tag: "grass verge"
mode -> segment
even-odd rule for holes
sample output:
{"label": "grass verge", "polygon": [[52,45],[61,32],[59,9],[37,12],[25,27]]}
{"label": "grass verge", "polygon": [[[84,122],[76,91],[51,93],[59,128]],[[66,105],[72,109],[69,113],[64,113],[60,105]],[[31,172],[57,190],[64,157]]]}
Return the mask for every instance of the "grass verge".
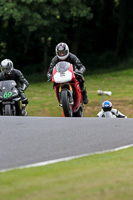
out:
{"label": "grass verge", "polygon": [[[97,113],[100,111],[101,97],[97,95],[97,90],[107,90],[112,91],[112,97],[104,96],[104,100],[108,100],[112,101],[113,107],[116,108],[129,117],[133,118],[133,68],[128,68],[130,69],[123,69],[118,71],[107,73],[103,72],[103,73],[92,74],[85,76],[85,83],[87,90],[89,100],[88,104],[84,106],[84,117],[96,117]],[[62,115],[62,110],[59,106],[59,104],[56,98],[55,92],[52,85],[52,82],[47,83],[44,74],[40,75],[40,79],[34,83],[31,81],[29,87],[26,91],[26,95],[28,98],[30,102],[28,106],[27,107],[28,115],[31,116],[40,116],[61,117]],[[29,79],[30,81],[32,79],[30,77]],[[44,80],[43,78],[44,75]]]}
{"label": "grass verge", "polygon": [[132,185],[133,181],[133,163],[132,159],[133,151],[133,147],[130,148],[113,152],[101,154],[97,154],[81,158],[75,159],[70,161],[53,164],[41,167],[15,170],[2,173],[0,173],[0,200],[45,200],[82,200],[80,199],[89,200],[87,199],[96,200],[124,200],[133,199]]}

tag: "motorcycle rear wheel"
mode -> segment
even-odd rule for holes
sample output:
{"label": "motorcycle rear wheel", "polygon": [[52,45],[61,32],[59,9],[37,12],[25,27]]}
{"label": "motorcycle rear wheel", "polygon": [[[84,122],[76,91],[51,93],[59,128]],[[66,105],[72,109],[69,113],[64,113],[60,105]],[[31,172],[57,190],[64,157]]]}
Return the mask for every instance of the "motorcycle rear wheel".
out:
{"label": "motorcycle rear wheel", "polygon": [[73,115],[73,108],[71,104],[70,103],[70,99],[69,94],[67,90],[63,90],[61,93],[62,104],[63,110],[65,117],[72,117]]}

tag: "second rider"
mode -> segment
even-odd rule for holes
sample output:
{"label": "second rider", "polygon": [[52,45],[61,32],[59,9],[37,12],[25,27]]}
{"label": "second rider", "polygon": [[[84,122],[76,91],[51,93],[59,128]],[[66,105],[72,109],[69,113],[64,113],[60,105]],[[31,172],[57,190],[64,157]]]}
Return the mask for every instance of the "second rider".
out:
{"label": "second rider", "polygon": [[52,75],[53,69],[56,64],[61,61],[65,61],[70,63],[74,65],[74,71],[80,73],[82,75],[82,79],[78,76],[75,77],[79,80],[77,81],[79,81],[82,92],[83,98],[83,103],[86,104],[88,103],[88,100],[86,88],[84,84],[84,81],[83,74],[86,70],[86,69],[81,62],[76,56],[76,55],[73,54],[69,52],[69,48],[67,44],[65,43],[59,43],[56,47],[55,49],[56,55],[52,60],[50,64],[50,65],[47,75],[48,79],[50,80],[52,79]]}

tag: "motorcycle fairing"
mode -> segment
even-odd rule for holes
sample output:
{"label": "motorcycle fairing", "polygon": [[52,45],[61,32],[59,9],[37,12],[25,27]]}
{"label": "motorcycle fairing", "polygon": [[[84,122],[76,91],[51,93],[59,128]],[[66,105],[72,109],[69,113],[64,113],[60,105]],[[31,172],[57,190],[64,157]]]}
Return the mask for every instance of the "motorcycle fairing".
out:
{"label": "motorcycle fairing", "polygon": [[74,86],[76,93],[76,100],[74,104],[73,111],[76,112],[78,110],[79,106],[82,102],[83,101],[82,92],[78,81],[75,79],[75,83]]}
{"label": "motorcycle fairing", "polygon": [[[76,113],[80,108],[81,110],[83,98],[82,95],[82,93],[79,82],[76,78],[73,69],[73,65],[67,62],[62,61],[62,62],[59,62],[58,67],[57,69],[57,64],[53,69],[52,78],[53,86],[54,90],[55,88],[56,96],[57,98],[60,106],[62,106],[61,94],[63,90],[67,90],[70,100],[70,105],[73,105],[73,113]],[[63,62],[63,66],[62,65]]]}
{"label": "motorcycle fairing", "polygon": [[75,79],[75,76],[73,72],[73,68],[72,64],[71,64],[67,62],[60,62],[58,63],[57,63],[53,70],[52,82],[57,83],[62,83],[71,81],[71,80]]}
{"label": "motorcycle fairing", "polygon": [[54,82],[57,83],[62,83],[67,82],[72,80],[72,74],[68,69],[68,71],[60,73],[61,72],[56,72],[54,76]]}
{"label": "motorcycle fairing", "polygon": [[4,81],[0,81],[0,99],[6,100],[6,101],[13,98],[13,97],[18,96],[18,92],[15,86],[16,86],[16,82],[13,80],[6,80]]}

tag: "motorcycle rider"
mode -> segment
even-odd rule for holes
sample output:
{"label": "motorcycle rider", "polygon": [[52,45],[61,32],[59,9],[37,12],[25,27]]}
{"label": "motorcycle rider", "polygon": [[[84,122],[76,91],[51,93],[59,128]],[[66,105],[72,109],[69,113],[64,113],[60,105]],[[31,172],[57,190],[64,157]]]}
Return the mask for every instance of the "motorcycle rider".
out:
{"label": "motorcycle rider", "polygon": [[19,94],[22,100],[22,114],[23,116],[27,116],[27,114],[26,107],[29,102],[24,93],[24,92],[27,88],[29,85],[28,81],[26,80],[20,70],[14,69],[13,62],[9,59],[5,59],[1,62],[0,67],[1,71],[0,76],[0,81],[7,80],[14,80],[17,84],[17,88],[19,92]]}
{"label": "motorcycle rider", "polygon": [[70,62],[74,67],[74,71],[81,74],[82,75],[82,79],[81,76],[77,76],[75,73],[77,80],[78,78],[78,82],[79,81],[82,92],[83,98],[83,103],[86,104],[88,103],[88,100],[86,88],[84,84],[84,82],[83,73],[84,73],[86,69],[81,62],[76,56],[76,55],[73,54],[69,52],[69,48],[67,44],[62,42],[58,44],[55,49],[56,55],[52,60],[50,64],[50,66],[47,74],[48,80],[51,80],[52,78],[52,72],[54,67],[58,62],[63,61]]}
{"label": "motorcycle rider", "polygon": [[105,117],[105,112],[106,112],[110,111],[114,117],[115,116],[117,118],[127,118],[127,116],[126,116],[116,109],[112,108],[112,103],[109,101],[107,100],[102,103],[102,107],[101,111],[97,114],[97,117],[101,117],[99,118]]}

